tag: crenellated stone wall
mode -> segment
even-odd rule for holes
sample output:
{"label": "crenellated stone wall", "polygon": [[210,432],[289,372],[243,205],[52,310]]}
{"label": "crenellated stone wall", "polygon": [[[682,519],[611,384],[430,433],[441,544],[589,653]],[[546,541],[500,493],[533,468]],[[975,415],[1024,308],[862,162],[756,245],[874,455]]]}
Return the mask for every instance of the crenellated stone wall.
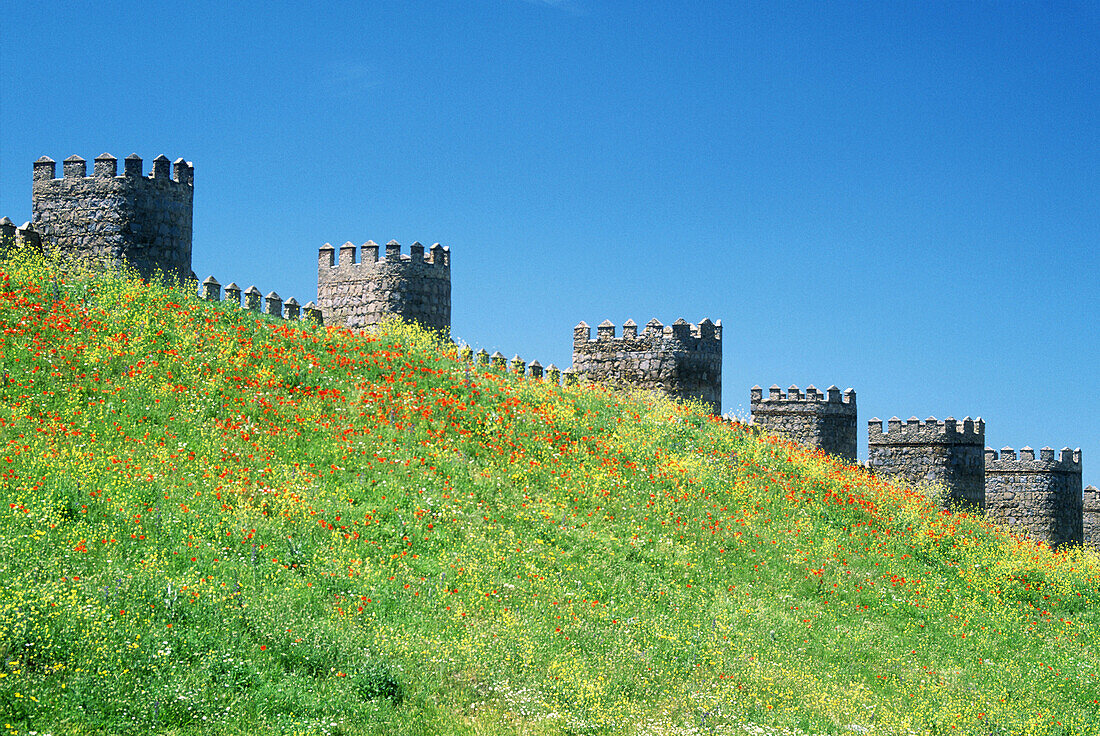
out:
{"label": "crenellated stone wall", "polygon": [[[254,285],[242,291],[233,281],[225,287],[224,301],[238,308],[242,308],[242,295],[244,298],[243,309],[291,321],[305,320],[312,324],[320,325],[324,322],[322,312],[311,300],[303,306],[293,297],[283,300],[276,292],[272,291],[265,295]],[[223,300],[221,296],[222,286],[214,277],[210,276],[202,282],[199,288],[199,297],[206,301],[218,302]]]}
{"label": "crenellated stone wall", "polygon": [[42,245],[41,236],[29,221],[18,227],[6,216],[0,219],[0,254],[10,249],[29,248],[41,251]]}
{"label": "crenellated stone wall", "polygon": [[194,279],[191,266],[194,168],[181,158],[172,163],[163,154],[154,159],[151,174],[143,176],[143,160],[134,153],[125,159],[123,173],[118,175],[118,160],[108,153],[95,158],[92,176],[87,176],[87,161],[75,155],[63,161],[63,178],[55,178],[57,162],[45,156],[34,162],[32,206],[34,226],[48,243],[65,255],[108,264],[125,262],[131,265],[146,279],[159,270],[172,280]]}
{"label": "crenellated stone wall", "polygon": [[340,247],[338,259],[334,247],[327,242],[319,249],[318,266],[318,306],[323,310],[327,323],[357,329],[365,329],[395,316],[441,332],[449,329],[451,308],[450,251],[436,242],[426,254],[424,246],[417,242],[412,244],[408,255],[402,255],[400,244],[393,240],[385,246],[384,257],[379,260],[379,246],[371,240],[362,246],[360,261],[356,261],[356,246],[349,241]]}
{"label": "crenellated stone wall", "polygon": [[973,421],[968,417],[960,424],[953,417],[939,422],[932,416],[925,423],[913,416],[904,424],[897,416],[888,420],[888,430],[884,432],[882,420],[876,418],[870,419],[868,427],[868,460],[871,468],[876,474],[896,476],[915,483],[930,481],[942,484],[948,488],[947,506],[954,508],[985,509],[984,422],[979,418]]}
{"label": "crenellated stone wall", "polygon": [[785,395],[779,385],[772,385],[766,398],[760,385],[751,388],[750,401],[752,421],[769,433],[783,436],[809,447],[817,448],[854,463],[857,456],[857,412],[855,391],[849,387],[842,395],[838,387],[830,386],[824,395],[811,384],[803,394],[797,386],[792,385]]}
{"label": "crenellated stone wall", "polygon": [[703,401],[715,415],[720,414],[722,357],[721,322],[713,323],[707,318],[695,326],[681,319],[666,327],[655,319],[649,322],[641,334],[632,320],[624,324],[622,335],[617,337],[615,325],[606,320],[598,326],[596,339],[591,339],[591,328],[583,321],[574,328],[572,368],[578,375],[583,374],[589,379],[615,385],[627,385],[661,391],[677,399],[693,399]]}
{"label": "crenellated stone wall", "polygon": [[1082,541],[1082,486],[1081,451],[1064,448],[1056,458],[1053,448],[1041,448],[1038,459],[1031,447],[1022,448],[1018,458],[1014,449],[1006,447],[999,452],[986,448],[984,457],[986,514],[994,522],[1016,527],[1032,538],[1054,547]]}

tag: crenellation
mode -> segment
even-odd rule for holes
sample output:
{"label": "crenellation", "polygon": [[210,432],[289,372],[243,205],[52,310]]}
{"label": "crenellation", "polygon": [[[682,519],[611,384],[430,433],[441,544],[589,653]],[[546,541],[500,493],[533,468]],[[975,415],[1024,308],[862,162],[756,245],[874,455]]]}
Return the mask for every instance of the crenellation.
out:
{"label": "crenellation", "polygon": [[230,282],[225,288],[225,301],[230,303],[239,308],[241,305],[241,301],[242,289],[234,282]]}
{"label": "crenellation", "polygon": [[275,292],[271,290],[264,298],[264,304],[263,313],[270,316],[283,317],[283,302],[280,296]]}
{"label": "crenellation", "polygon": [[[243,292],[245,299],[244,309],[291,321],[305,320],[318,325],[323,324],[323,317],[312,301],[303,306],[293,297],[283,300],[274,290],[263,296],[258,288],[253,285]],[[205,301],[217,302],[221,300],[222,286],[212,275],[197,286],[199,298]],[[235,282],[231,282],[223,288],[225,293],[224,301],[242,309],[242,290]]]}
{"label": "crenellation", "polygon": [[201,298],[208,301],[220,301],[221,285],[212,275],[202,282],[202,289]]}
{"label": "crenellation", "polygon": [[28,248],[37,251],[42,251],[42,240],[40,235],[29,221],[18,227],[6,216],[0,219],[0,252],[6,251],[10,249],[17,249]]}
{"label": "crenellation", "polygon": [[763,428],[768,433],[786,437],[805,446],[817,448],[851,462],[857,459],[857,408],[855,390],[847,389],[842,400],[840,391],[835,385],[828,388],[827,396],[810,384],[804,392],[796,385],[790,385],[785,394],[779,386],[773,384],[766,399],[760,386],[755,386],[749,391],[752,423]]}
{"label": "crenellation", "polygon": [[33,163],[33,181],[46,180],[51,180],[55,178],[56,174],[56,162],[51,158],[47,156],[42,156]]}
{"label": "crenellation", "polygon": [[63,174],[65,179],[82,178],[87,177],[87,164],[85,159],[77,155],[73,155],[63,160]]}
{"label": "crenellation", "polygon": [[134,152],[124,159],[124,176],[131,178],[140,178],[143,174],[143,159]]}
{"label": "crenellation", "polygon": [[114,156],[108,153],[104,153],[94,159],[93,176],[100,178],[112,178],[117,175],[118,160]]}
{"label": "crenellation", "polygon": [[170,179],[170,168],[171,162],[167,157],[162,154],[156,157],[153,161],[153,165],[152,178],[159,179],[165,180]]}
{"label": "crenellation", "polygon": [[193,201],[193,164],[177,159],[174,175],[170,175],[171,164],[165,156],[158,156],[148,177],[142,175],[142,159],[134,154],[125,159],[123,176],[118,176],[118,160],[107,152],[94,158],[92,176],[88,176],[87,161],[76,154],[63,160],[62,178],[55,178],[57,164],[45,155],[33,163],[33,223],[47,243],[63,255],[109,266],[121,263],[129,264],[145,279],[159,272],[173,281],[187,281],[194,278],[191,268]]}
{"label": "crenellation", "polygon": [[379,246],[373,241],[364,242],[356,263],[356,246],[349,241],[339,248],[339,255],[328,242],[320,247],[318,258],[318,302],[324,310],[329,321],[354,329],[367,329],[389,318],[396,317],[417,322],[430,329],[445,330],[450,327],[450,283],[449,250],[437,243],[427,250],[419,241],[412,244],[407,255],[401,253],[401,245],[392,239],[385,247],[384,257],[379,259]]}
{"label": "crenellation", "polygon": [[930,482],[942,484],[948,489],[947,506],[957,508],[985,508],[985,479],[984,420],[964,418],[961,428],[953,417],[938,422],[934,416],[923,421],[911,416],[904,425],[896,416],[888,420],[888,430],[884,432],[882,421],[877,418],[870,420],[868,426],[868,463],[874,472],[888,476],[896,476],[915,483]]}
{"label": "crenellation", "polygon": [[1015,527],[1030,537],[1056,547],[1083,541],[1082,471],[1080,449],[1064,448],[1057,456],[1052,448],[1042,447],[1037,460],[1033,449],[1025,446],[1018,455],[1012,447],[1001,448],[1000,453],[988,447],[984,453],[986,513],[995,522]]}
{"label": "crenellation", "polygon": [[596,338],[592,339],[590,326],[582,321],[573,328],[573,376],[620,386],[632,386],[661,391],[679,399],[697,399],[707,404],[716,415],[720,410],[722,349],[720,326],[706,319],[696,326],[679,319],[667,328],[654,318],[648,322],[644,331],[639,335],[636,323],[631,320],[624,324],[621,336],[616,336],[616,326],[606,319],[597,326]]}
{"label": "crenellation", "polygon": [[255,285],[252,285],[244,291],[245,305],[245,309],[258,312],[261,311],[261,306],[262,294]]}

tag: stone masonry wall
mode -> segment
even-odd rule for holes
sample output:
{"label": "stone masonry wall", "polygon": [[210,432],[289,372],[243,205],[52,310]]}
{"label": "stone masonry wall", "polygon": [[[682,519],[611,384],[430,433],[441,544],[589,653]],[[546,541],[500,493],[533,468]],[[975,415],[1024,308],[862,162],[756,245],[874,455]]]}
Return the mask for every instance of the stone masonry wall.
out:
{"label": "stone masonry wall", "polygon": [[1090,485],[1083,491],[1082,535],[1084,543],[1090,545],[1100,552],[1100,489]]}
{"label": "stone masonry wall", "polygon": [[950,492],[946,502],[949,507],[985,508],[984,423],[980,418],[972,421],[968,416],[960,425],[953,417],[939,422],[932,416],[925,423],[912,416],[905,424],[897,416],[888,420],[888,431],[884,432],[882,421],[875,417],[868,422],[868,459],[870,467],[878,474],[885,476],[896,476],[912,482],[932,481],[944,484]]}
{"label": "stone masonry wall", "polygon": [[0,255],[10,249],[31,248],[39,251],[42,246],[41,235],[33,229],[33,225],[28,221],[18,228],[7,216],[0,218]]}
{"label": "stone masonry wall", "polygon": [[154,159],[151,175],[143,176],[142,159],[135,154],[125,158],[123,175],[118,174],[117,159],[108,153],[95,158],[93,176],[87,176],[87,162],[78,156],[71,156],[63,162],[63,178],[55,178],[56,162],[44,156],[34,163],[33,199],[33,223],[50,246],[67,255],[107,263],[128,262],[146,279],[159,269],[167,276],[181,280],[195,278],[191,269],[194,166],[180,158],[173,163],[162,155]]}
{"label": "stone masonry wall", "polygon": [[713,414],[720,414],[722,357],[721,322],[713,323],[705,319],[696,326],[680,319],[668,328],[655,319],[649,322],[642,333],[638,334],[636,322],[628,321],[624,326],[622,335],[616,338],[614,325],[606,320],[597,327],[597,339],[591,340],[591,329],[584,321],[574,328],[572,368],[577,375],[585,374],[589,380],[659,390],[677,399],[697,399],[707,405]]}
{"label": "stone masonry wall", "polygon": [[849,388],[842,395],[838,387],[830,385],[825,396],[812,385],[803,394],[797,386],[791,386],[785,395],[778,385],[769,387],[769,394],[766,399],[760,386],[754,386],[751,390],[750,403],[753,423],[764,428],[769,433],[783,436],[809,447],[817,448],[854,463],[857,456],[857,412],[855,391]]}
{"label": "stone masonry wall", "polygon": [[994,522],[1015,526],[1032,538],[1055,547],[1068,543],[1080,543],[1082,539],[1082,475],[1080,450],[1063,449],[1057,459],[1053,448],[1042,448],[1038,460],[1033,449],[1027,446],[1021,450],[1018,459],[1015,450],[1005,447],[999,454],[993,449],[985,449],[986,514]]}
{"label": "stone masonry wall", "polygon": [[357,329],[368,328],[395,316],[435,330],[449,330],[451,308],[450,251],[436,242],[426,255],[424,247],[418,242],[410,245],[410,255],[401,255],[401,245],[392,240],[385,247],[384,259],[379,259],[379,246],[371,240],[362,246],[360,262],[356,262],[356,246],[349,241],[340,247],[338,260],[335,247],[326,242],[319,250],[318,269],[318,306],[324,311],[326,323]]}

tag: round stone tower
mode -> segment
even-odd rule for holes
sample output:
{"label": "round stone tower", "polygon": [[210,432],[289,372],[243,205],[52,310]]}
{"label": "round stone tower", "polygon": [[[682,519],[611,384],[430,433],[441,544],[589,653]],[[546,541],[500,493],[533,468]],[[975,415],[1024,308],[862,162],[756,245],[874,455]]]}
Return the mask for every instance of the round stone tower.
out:
{"label": "round stone tower", "polygon": [[402,255],[400,243],[392,241],[386,244],[383,258],[379,259],[379,246],[371,240],[362,245],[360,261],[356,261],[356,246],[349,241],[340,247],[338,259],[334,247],[327,242],[319,249],[318,270],[318,307],[323,311],[325,323],[357,329],[369,328],[388,318],[398,317],[434,330],[443,331],[450,328],[450,254],[448,249],[437,243],[427,251],[419,242],[412,243],[409,255]]}
{"label": "round stone tower", "polygon": [[162,155],[154,159],[151,174],[143,175],[143,160],[134,153],[125,159],[123,173],[119,176],[117,158],[105,153],[95,159],[92,176],[88,176],[86,160],[74,155],[63,161],[63,178],[56,178],[56,161],[44,156],[34,163],[33,200],[33,224],[48,246],[70,256],[106,263],[129,263],[146,279],[158,271],[172,279],[194,279],[191,266],[194,168],[192,164],[179,158],[174,163]]}

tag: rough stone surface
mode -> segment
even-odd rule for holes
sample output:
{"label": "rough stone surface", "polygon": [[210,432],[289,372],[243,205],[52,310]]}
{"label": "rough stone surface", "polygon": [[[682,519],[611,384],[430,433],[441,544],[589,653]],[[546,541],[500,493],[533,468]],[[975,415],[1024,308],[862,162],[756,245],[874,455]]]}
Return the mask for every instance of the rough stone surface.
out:
{"label": "rough stone surface", "polygon": [[152,174],[142,177],[140,157],[127,157],[124,173],[117,176],[117,160],[106,153],[96,159],[92,176],[86,176],[87,166],[84,160],[74,156],[63,162],[64,178],[54,178],[56,162],[44,157],[34,163],[33,201],[33,224],[50,246],[68,255],[109,264],[128,262],[146,279],[159,269],[168,277],[181,280],[194,278],[191,267],[193,196],[193,166],[179,158],[173,166],[163,155],[154,160]]}
{"label": "rough stone surface", "polygon": [[985,449],[985,479],[986,515],[995,522],[1013,526],[1035,540],[1042,541],[1053,547],[1083,541],[1081,450],[1062,449],[1057,458],[1054,449],[1043,447],[1037,460],[1032,448],[1024,447],[1018,456],[1012,448],[1003,448],[1000,453],[992,449]]}
{"label": "rough stone surface", "polygon": [[400,245],[392,241],[385,248],[385,256],[379,260],[377,244],[369,241],[362,246],[360,260],[356,263],[356,246],[348,242],[339,248],[339,259],[334,248],[327,243],[319,249],[318,272],[318,306],[323,310],[326,323],[344,326],[354,329],[364,329],[396,316],[434,330],[444,330],[450,328],[450,251],[436,243],[426,254],[422,245],[415,243],[411,246],[409,255],[400,254]]}
{"label": "rough stone surface", "polygon": [[624,325],[622,336],[616,337],[614,325],[606,321],[597,328],[597,339],[591,339],[591,329],[584,321],[574,328],[572,369],[575,374],[584,374],[590,380],[612,384],[629,385],[663,392],[677,399],[696,399],[706,404],[713,414],[720,414],[722,357],[721,324],[704,320],[698,325],[692,325],[681,319],[667,327],[653,319],[641,334],[637,334],[637,326],[631,321]]}
{"label": "rough stone surface", "polygon": [[926,481],[941,483],[948,488],[947,506],[957,508],[985,509],[984,423],[980,418],[973,421],[968,417],[960,423],[952,418],[937,422],[933,416],[924,423],[912,416],[905,424],[895,416],[888,421],[888,431],[883,432],[883,423],[877,418],[870,420],[868,430],[868,462],[873,471],[882,476],[896,476],[915,483]]}
{"label": "rough stone surface", "polygon": [[1093,486],[1088,486],[1083,493],[1083,526],[1083,539],[1084,543],[1092,546],[1100,552],[1100,490]]}
{"label": "rough stone surface", "polygon": [[30,248],[36,250],[41,250],[42,244],[41,237],[30,222],[26,222],[23,226],[18,227],[7,216],[0,218],[0,254],[12,249]]}
{"label": "rough stone surface", "polygon": [[774,384],[769,390],[768,396],[764,397],[762,387],[756,386],[751,389],[750,402],[753,423],[764,428],[770,434],[780,435],[806,446],[816,448],[854,463],[857,456],[857,411],[855,390],[849,389],[842,394],[838,387],[831,386],[825,395],[810,385],[803,394],[797,386],[791,386],[786,394]]}

